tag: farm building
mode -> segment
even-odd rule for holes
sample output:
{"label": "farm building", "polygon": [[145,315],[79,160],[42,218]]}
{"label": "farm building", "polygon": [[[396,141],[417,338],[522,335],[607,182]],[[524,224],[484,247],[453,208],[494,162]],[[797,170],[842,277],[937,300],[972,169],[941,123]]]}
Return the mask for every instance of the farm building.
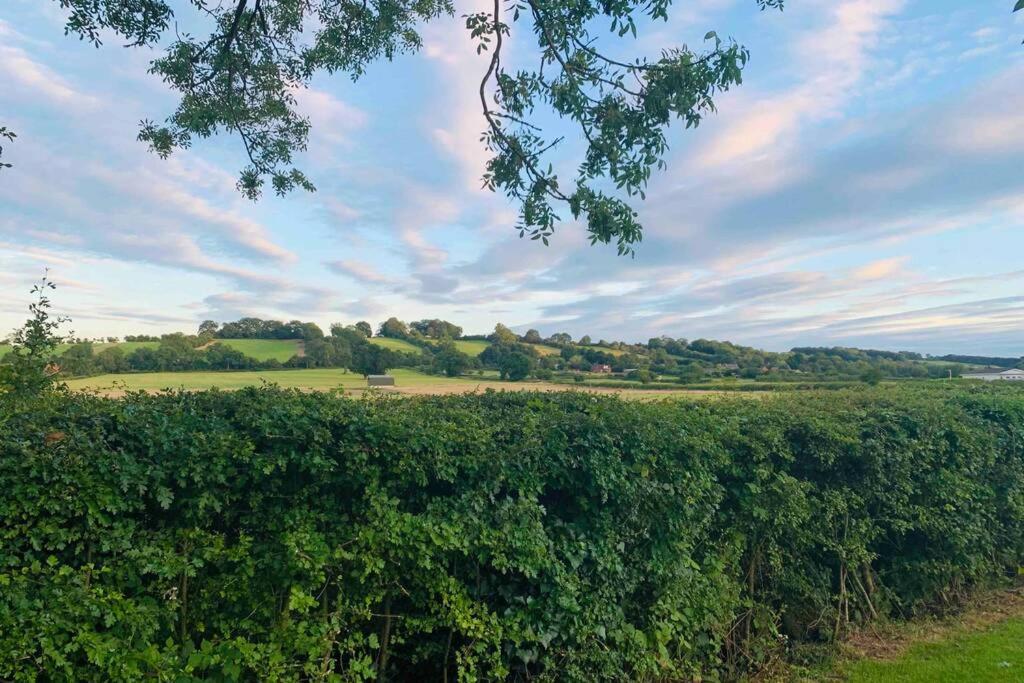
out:
{"label": "farm building", "polygon": [[604,364],[593,364],[590,369],[590,372],[595,373],[611,373],[612,369],[610,365]]}
{"label": "farm building", "polygon": [[372,387],[379,386],[395,386],[395,380],[393,376],[387,375],[367,375],[367,385]]}
{"label": "farm building", "polygon": [[1018,369],[1010,369],[1005,371],[997,372],[967,373],[962,376],[966,379],[977,379],[985,381],[1024,381],[1024,370]]}

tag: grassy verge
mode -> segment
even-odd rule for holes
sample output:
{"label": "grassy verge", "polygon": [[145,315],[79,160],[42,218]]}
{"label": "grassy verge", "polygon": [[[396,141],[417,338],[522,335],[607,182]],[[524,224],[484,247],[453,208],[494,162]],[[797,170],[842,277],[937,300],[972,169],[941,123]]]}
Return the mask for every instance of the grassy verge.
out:
{"label": "grassy verge", "polygon": [[963,611],[953,616],[927,618],[869,628],[855,633],[830,656],[821,657],[824,661],[807,668],[793,667],[766,678],[773,681],[841,681],[851,683],[936,683],[1024,681],[1024,586],[1012,589],[987,592],[978,597]]}

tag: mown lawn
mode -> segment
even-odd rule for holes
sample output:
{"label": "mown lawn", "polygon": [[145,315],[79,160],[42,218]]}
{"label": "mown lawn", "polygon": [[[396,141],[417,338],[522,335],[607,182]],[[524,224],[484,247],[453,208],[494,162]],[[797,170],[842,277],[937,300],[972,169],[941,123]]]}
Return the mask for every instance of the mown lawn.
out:
{"label": "mown lawn", "polygon": [[918,683],[1001,682],[1024,681],[1024,618],[1015,618],[992,626],[980,632],[960,633],[942,641],[913,645],[902,657],[889,661],[864,660],[847,665],[842,672],[850,683],[891,683],[895,682]]}
{"label": "mown lawn", "polygon": [[298,340],[243,339],[216,339],[214,341],[239,351],[250,357],[260,361],[265,361],[275,359],[281,362],[285,362],[295,355],[300,354],[302,347],[302,342]]}

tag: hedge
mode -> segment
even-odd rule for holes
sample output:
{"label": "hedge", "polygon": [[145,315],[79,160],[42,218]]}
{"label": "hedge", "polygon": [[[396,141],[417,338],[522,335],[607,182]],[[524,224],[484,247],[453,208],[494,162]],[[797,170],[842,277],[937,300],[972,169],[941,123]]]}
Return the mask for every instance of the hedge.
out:
{"label": "hedge", "polygon": [[676,680],[733,678],[777,655],[795,640],[839,638],[849,624],[954,604],[975,587],[1016,571],[1024,554],[1024,394],[986,388],[937,391],[885,388],[752,399],[642,403],[580,393],[488,393],[464,396],[357,400],[267,387],[233,392],[134,394],[118,399],[59,393],[0,407],[0,679],[57,681],[216,680]]}

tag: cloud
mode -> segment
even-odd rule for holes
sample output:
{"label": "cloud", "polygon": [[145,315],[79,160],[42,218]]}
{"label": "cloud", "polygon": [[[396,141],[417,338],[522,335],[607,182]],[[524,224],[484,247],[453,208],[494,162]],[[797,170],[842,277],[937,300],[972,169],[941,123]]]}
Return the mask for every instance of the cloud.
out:
{"label": "cloud", "polygon": [[[36,61],[23,49],[9,45],[0,45],[0,72],[10,79],[9,86],[18,85],[30,92],[35,93],[58,105],[91,108],[96,106],[98,102],[97,98],[85,94],[77,90],[65,79],[48,67]],[[0,34],[6,36],[8,32]]]}

